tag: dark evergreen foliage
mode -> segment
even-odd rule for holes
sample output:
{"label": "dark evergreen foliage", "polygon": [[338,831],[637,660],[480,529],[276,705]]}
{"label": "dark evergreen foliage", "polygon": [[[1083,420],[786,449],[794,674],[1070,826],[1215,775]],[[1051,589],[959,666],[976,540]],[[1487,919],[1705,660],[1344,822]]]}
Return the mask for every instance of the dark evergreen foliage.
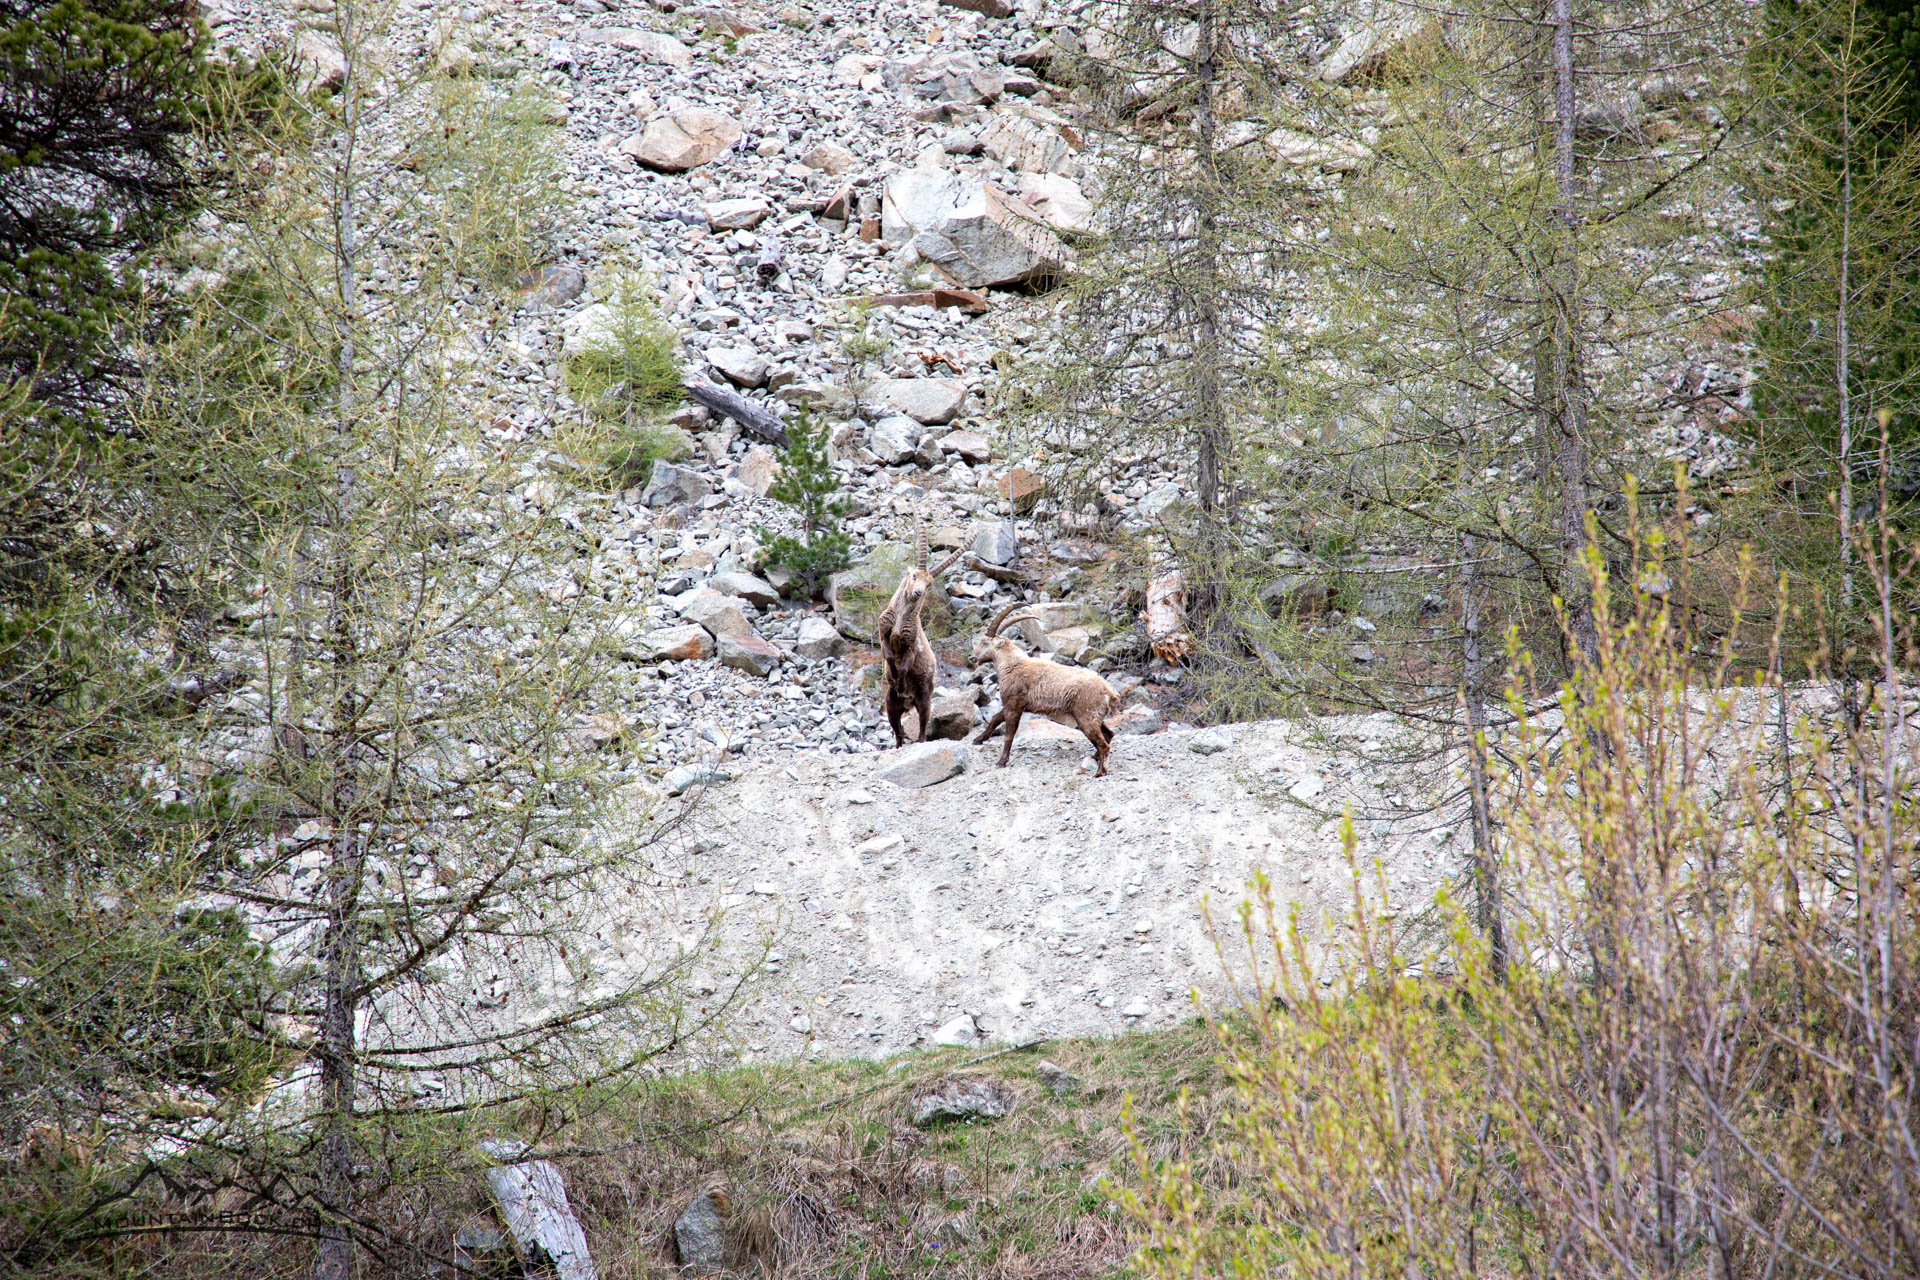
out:
{"label": "dark evergreen foliage", "polygon": [[200,77],[200,40],[188,0],[0,0],[0,299],[0,377],[31,381],[37,400],[70,409],[100,404],[124,366],[111,338],[140,303],[139,255],[188,211],[190,179],[184,153]]}
{"label": "dark evergreen foliage", "polygon": [[789,429],[789,443],[781,452],[781,473],[769,490],[769,496],[800,511],[802,537],[776,536],[765,541],[767,563],[793,575],[792,594],[802,598],[816,597],[823,591],[831,574],[849,566],[851,538],[838,528],[838,518],[850,509],[845,501],[835,497],[839,486],[829,458],[829,438],[826,424],[815,425],[808,414],[803,413]]}

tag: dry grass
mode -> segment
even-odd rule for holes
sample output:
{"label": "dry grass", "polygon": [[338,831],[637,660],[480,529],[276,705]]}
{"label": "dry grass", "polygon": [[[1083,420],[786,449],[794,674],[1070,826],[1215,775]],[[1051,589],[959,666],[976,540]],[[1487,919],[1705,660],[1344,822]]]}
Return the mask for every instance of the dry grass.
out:
{"label": "dry grass", "polygon": [[[1131,1176],[1122,1100],[1131,1095],[1146,1132],[1174,1143],[1152,1117],[1168,1114],[1180,1086],[1218,1086],[1213,1036],[1197,1024],[1167,1032],[1108,1041],[1062,1041],[1012,1053],[966,1068],[1003,1079],[1017,1091],[1015,1112],[1004,1120],[917,1130],[907,1120],[913,1092],[959,1068],[970,1056],[957,1050],[908,1055],[888,1063],[837,1062],[748,1069],[656,1081],[631,1102],[634,1120],[596,1122],[606,1150],[571,1163],[568,1176],[604,1278],[677,1275],[671,1223],[696,1195],[718,1188],[729,1203],[734,1265],[779,1277],[931,1275],[1033,1279],[1114,1275],[1132,1249],[1125,1228],[1101,1183]],[[1034,1074],[1044,1058],[1082,1078],[1079,1091],[1056,1099]]]}
{"label": "dry grass", "polygon": [[[717,1190],[727,1206],[731,1270],[780,1278],[918,1276],[1058,1280],[1125,1274],[1136,1240],[1107,1187],[1134,1179],[1124,1111],[1148,1150],[1172,1157],[1210,1129],[1214,1093],[1224,1089],[1215,1034],[1197,1020],[1170,1030],[1106,1040],[1053,1041],[989,1058],[960,1050],[917,1051],[888,1060],[777,1064],[656,1079],[583,1101],[572,1115],[545,1113],[456,1130],[439,1122],[410,1135],[410,1158],[432,1148],[446,1153],[434,1174],[371,1199],[360,1265],[363,1278],[449,1275],[454,1236],[465,1227],[499,1227],[472,1144],[484,1135],[532,1138],[539,1153],[558,1162],[602,1280],[680,1276],[672,1223],[698,1195]],[[203,1232],[121,1237],[95,1256],[67,1258],[61,1275],[227,1276],[229,1280],[275,1280],[307,1273],[311,1246],[302,1235]],[[917,1129],[908,1122],[908,1104],[917,1091],[959,1070],[1004,1080],[1016,1092],[1015,1110],[1003,1120]],[[1044,1059],[1080,1077],[1077,1091],[1055,1098],[1035,1074]],[[1174,1104],[1183,1088],[1200,1098],[1182,1118]],[[376,1175],[389,1153],[368,1151],[365,1168]]]}

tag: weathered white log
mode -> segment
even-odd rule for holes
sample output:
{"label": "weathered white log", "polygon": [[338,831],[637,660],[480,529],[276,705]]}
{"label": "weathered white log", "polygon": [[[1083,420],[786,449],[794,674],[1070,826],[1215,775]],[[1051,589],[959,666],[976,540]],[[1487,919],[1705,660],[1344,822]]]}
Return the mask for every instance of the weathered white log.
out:
{"label": "weathered white log", "polygon": [[1186,599],[1183,575],[1175,570],[1150,579],[1147,589],[1145,614],[1149,642],[1154,654],[1169,663],[1182,663],[1192,654],[1192,638],[1187,629]]}
{"label": "weathered white log", "polygon": [[521,1160],[528,1150],[527,1144],[509,1139],[480,1142],[479,1149],[486,1158],[502,1162],[486,1169],[486,1177],[524,1265],[530,1269],[551,1265],[562,1280],[597,1280],[583,1228],[573,1214],[558,1169],[547,1160]]}
{"label": "weathered white log", "polygon": [[699,377],[693,377],[683,382],[683,389],[689,397],[713,411],[732,418],[757,437],[784,446],[788,439],[784,422],[777,414],[755,403],[728,387]]}

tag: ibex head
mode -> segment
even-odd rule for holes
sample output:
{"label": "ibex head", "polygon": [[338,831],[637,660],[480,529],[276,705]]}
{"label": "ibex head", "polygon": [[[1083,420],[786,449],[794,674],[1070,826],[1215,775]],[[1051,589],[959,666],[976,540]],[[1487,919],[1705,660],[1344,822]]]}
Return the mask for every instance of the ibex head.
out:
{"label": "ibex head", "polygon": [[971,655],[971,661],[976,666],[992,661],[997,651],[1015,649],[1012,638],[999,635],[1001,627],[1024,605],[1017,601],[1005,608],[993,618],[986,629],[975,641]]}
{"label": "ibex head", "polygon": [[927,553],[919,509],[915,510],[915,551],[914,564],[904,573],[894,598],[916,615],[932,588],[934,581],[960,559],[967,549],[963,546],[934,568],[927,568]]}

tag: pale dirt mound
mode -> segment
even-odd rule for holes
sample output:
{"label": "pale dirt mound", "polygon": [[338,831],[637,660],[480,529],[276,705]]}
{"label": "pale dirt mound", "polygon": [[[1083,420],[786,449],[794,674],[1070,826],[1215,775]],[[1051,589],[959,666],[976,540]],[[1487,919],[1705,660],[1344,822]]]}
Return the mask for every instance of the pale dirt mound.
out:
{"label": "pale dirt mound", "polygon": [[[971,1014],[984,1040],[1015,1041],[1038,1035],[1103,1035],[1171,1023],[1193,1014],[1192,990],[1210,1007],[1230,996],[1200,905],[1208,897],[1227,930],[1250,875],[1264,870],[1283,902],[1297,902],[1317,939],[1323,914],[1347,911],[1353,884],[1340,843],[1340,806],[1373,815],[1391,798],[1342,745],[1391,733],[1383,718],[1323,722],[1312,746],[1304,726],[1272,722],[1224,728],[1231,746],[1212,756],[1192,751],[1193,731],[1118,739],[1106,779],[1081,768],[1091,749],[1077,733],[1028,720],[1007,770],[996,769],[999,742],[969,749],[969,771],[925,790],[904,790],[878,778],[892,753],[858,756],[807,753],[731,766],[742,776],[706,789],[681,832],[654,860],[650,901],[688,925],[716,899],[727,909],[726,936],[741,949],[768,925],[778,930],[773,963],[733,1030],[737,1048],[755,1056],[873,1055],[905,1048]],[[1362,865],[1381,861],[1399,903],[1429,901],[1445,870],[1458,862],[1457,834],[1437,830],[1404,834],[1369,816],[1358,823]],[[725,990],[724,960],[708,975]],[[658,913],[631,928],[659,928]]]}

